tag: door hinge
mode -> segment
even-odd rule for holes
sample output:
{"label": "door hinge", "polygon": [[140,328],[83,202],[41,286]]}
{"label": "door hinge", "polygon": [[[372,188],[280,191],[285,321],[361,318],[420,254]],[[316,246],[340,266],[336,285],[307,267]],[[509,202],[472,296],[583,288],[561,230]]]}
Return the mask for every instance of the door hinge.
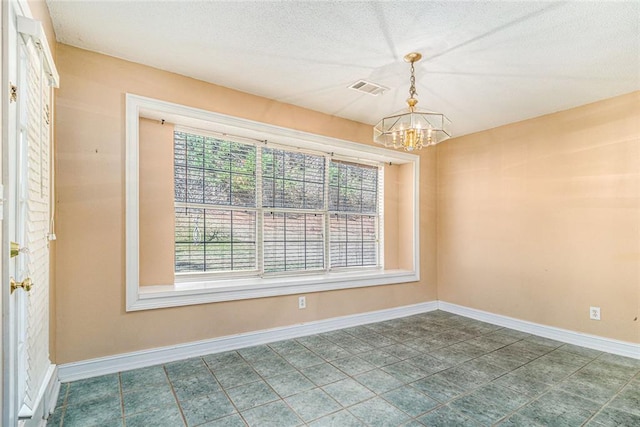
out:
{"label": "door hinge", "polygon": [[18,88],[17,86],[10,83],[10,102],[16,102],[17,100],[18,92]]}

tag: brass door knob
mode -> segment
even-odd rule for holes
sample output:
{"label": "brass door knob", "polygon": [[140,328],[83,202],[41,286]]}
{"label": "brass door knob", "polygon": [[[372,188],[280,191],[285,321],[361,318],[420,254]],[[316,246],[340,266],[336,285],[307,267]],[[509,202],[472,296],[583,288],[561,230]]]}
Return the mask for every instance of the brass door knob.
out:
{"label": "brass door knob", "polygon": [[17,282],[13,279],[15,278],[10,278],[10,283],[11,293],[13,293],[16,289],[21,288],[25,291],[28,292],[32,289],[33,285],[32,279],[28,278],[25,279],[21,282]]}
{"label": "brass door knob", "polygon": [[19,243],[14,242],[10,242],[10,257],[12,258],[17,256],[21,253],[29,253],[29,252],[28,248],[24,247],[20,247]]}

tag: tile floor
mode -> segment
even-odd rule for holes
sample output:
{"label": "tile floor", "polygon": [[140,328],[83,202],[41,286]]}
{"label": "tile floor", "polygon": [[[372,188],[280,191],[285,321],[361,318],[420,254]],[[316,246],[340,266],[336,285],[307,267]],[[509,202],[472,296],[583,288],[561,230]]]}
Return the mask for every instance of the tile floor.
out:
{"label": "tile floor", "polygon": [[562,343],[439,311],[419,315],[171,363],[63,384],[57,406],[47,425],[68,427],[115,426],[123,427],[236,426],[284,427],[291,426],[476,426],[491,425],[514,426],[640,426],[640,361]]}

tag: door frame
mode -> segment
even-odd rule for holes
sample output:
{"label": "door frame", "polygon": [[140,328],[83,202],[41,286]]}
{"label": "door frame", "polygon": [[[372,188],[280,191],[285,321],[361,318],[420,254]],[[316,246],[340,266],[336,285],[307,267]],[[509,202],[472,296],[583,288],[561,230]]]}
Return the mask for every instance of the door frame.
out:
{"label": "door frame", "polygon": [[12,202],[15,198],[16,156],[17,102],[12,102],[9,96],[11,84],[17,84],[18,76],[18,48],[17,17],[19,6],[12,1],[3,2],[2,9],[2,144],[2,183],[4,191],[2,231],[2,276],[0,293],[2,304],[2,425],[11,426],[17,425],[19,408],[17,383],[15,372],[16,368],[15,329],[12,310],[12,297],[10,291],[10,278],[13,273],[13,263],[10,257],[10,242],[13,236],[15,212],[15,206]]}

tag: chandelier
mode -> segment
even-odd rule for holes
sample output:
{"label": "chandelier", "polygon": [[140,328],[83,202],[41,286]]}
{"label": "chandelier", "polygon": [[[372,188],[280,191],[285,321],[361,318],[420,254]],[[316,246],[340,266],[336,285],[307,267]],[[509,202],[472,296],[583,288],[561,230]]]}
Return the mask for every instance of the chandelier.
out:
{"label": "chandelier", "polygon": [[410,151],[437,144],[451,137],[451,122],[444,114],[427,111],[416,110],[417,101],[416,97],[414,64],[423,57],[420,53],[413,52],[406,55],[403,59],[411,64],[411,75],[409,92],[410,96],[407,100],[408,111],[399,113],[383,118],[374,128],[374,142],[381,144],[386,147],[399,148]]}

